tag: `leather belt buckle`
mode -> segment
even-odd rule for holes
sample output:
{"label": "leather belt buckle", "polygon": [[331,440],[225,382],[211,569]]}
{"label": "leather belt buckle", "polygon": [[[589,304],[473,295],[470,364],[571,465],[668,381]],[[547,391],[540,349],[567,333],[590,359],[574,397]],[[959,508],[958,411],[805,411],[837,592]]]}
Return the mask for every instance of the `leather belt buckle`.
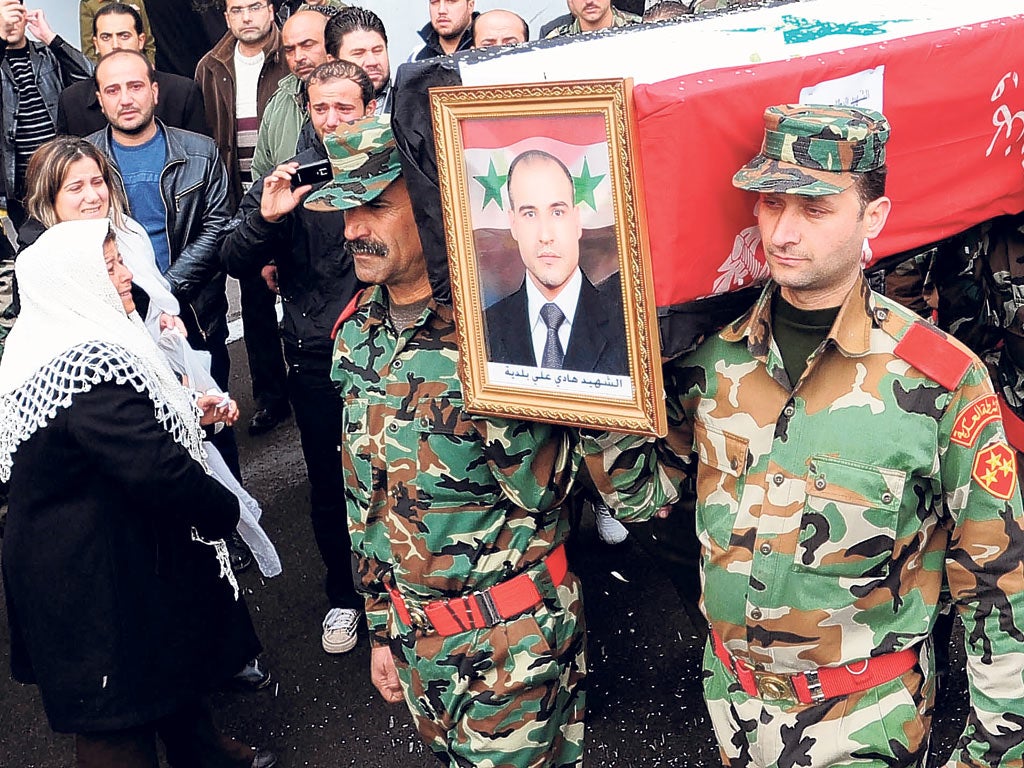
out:
{"label": "leather belt buckle", "polygon": [[797,695],[789,675],[778,674],[756,670],[752,670],[758,695],[766,701],[787,701],[798,702]]}

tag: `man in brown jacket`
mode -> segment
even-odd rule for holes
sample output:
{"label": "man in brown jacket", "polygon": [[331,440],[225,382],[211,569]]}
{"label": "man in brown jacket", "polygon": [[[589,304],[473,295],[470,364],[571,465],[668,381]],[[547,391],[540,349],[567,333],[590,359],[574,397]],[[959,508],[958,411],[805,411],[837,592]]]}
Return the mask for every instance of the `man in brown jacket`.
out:
{"label": "man in brown jacket", "polygon": [[[224,12],[229,31],[216,46],[199,61],[195,77],[203,92],[207,118],[229,174],[229,194],[234,208],[254,180],[251,176],[251,163],[260,121],[267,102],[276,89],[279,80],[289,73],[287,64],[280,50],[280,33],[274,22],[274,4],[261,0],[226,0]],[[249,424],[250,434],[269,432],[290,414],[287,396],[286,375],[275,311],[275,295],[260,278],[241,280],[241,303],[244,335],[257,409]]]}

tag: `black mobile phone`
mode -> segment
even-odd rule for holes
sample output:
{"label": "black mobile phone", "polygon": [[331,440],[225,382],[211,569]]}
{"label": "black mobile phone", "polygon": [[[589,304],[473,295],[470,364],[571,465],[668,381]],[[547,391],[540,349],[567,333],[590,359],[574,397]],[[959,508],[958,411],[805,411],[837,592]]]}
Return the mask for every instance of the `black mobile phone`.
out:
{"label": "black mobile phone", "polygon": [[312,185],[330,180],[333,176],[332,167],[329,160],[326,159],[299,166],[292,177],[291,186],[294,188],[306,185]]}

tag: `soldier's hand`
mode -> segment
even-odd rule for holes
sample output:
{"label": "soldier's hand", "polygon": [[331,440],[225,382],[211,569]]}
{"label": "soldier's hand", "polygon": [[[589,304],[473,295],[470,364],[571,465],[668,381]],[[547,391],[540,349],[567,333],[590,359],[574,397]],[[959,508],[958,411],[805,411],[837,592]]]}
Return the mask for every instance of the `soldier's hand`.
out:
{"label": "soldier's hand", "polygon": [[279,221],[290,213],[300,204],[303,197],[311,191],[312,185],[304,185],[293,189],[291,185],[292,178],[299,164],[295,162],[290,162],[278,166],[265,177],[260,209],[261,216],[267,221],[273,223]]}
{"label": "soldier's hand", "polygon": [[403,701],[403,694],[394,662],[390,649],[384,645],[371,648],[370,673],[371,681],[385,701],[389,703],[397,703]]}

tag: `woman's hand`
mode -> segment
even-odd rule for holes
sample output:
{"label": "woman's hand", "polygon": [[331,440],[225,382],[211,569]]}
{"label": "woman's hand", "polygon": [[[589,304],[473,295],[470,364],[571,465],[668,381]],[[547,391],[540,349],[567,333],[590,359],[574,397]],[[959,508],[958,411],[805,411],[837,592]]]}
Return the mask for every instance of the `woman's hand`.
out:
{"label": "woman's hand", "polygon": [[172,315],[162,312],[159,316],[159,327],[160,331],[174,329],[178,330],[184,337],[187,337],[187,331],[183,322],[179,316]]}
{"label": "woman's hand", "polygon": [[197,405],[202,412],[199,424],[206,426],[221,422],[230,427],[239,419],[239,413],[236,402],[226,395],[213,394],[201,395],[197,398]]}

